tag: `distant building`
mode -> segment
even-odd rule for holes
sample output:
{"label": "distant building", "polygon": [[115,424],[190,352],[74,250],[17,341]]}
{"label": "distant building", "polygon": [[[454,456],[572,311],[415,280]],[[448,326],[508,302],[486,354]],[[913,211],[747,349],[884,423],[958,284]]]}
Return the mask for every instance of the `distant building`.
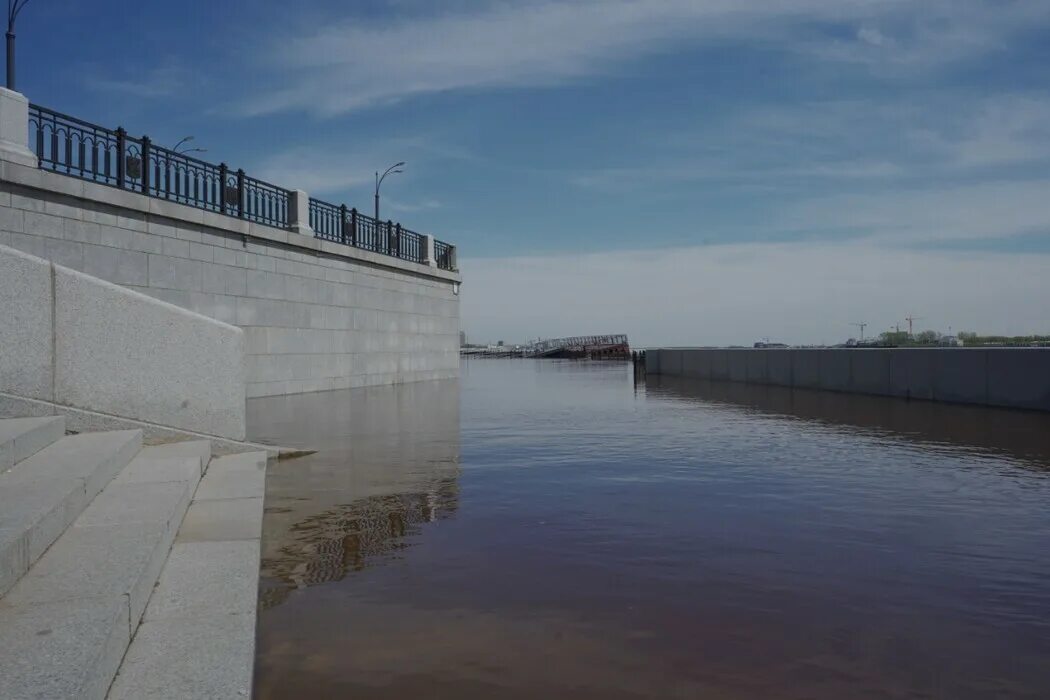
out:
{"label": "distant building", "polygon": [[460,347],[466,347],[468,343],[467,342],[467,337],[465,331],[461,330],[459,334],[460,338]]}

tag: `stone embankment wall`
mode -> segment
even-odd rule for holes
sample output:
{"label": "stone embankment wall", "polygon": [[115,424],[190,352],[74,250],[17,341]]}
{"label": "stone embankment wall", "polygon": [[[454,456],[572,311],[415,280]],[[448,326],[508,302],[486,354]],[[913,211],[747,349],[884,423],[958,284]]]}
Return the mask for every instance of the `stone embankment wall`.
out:
{"label": "stone embankment wall", "polygon": [[1050,349],[1032,348],[973,348],[799,349],[727,349],[686,348],[646,350],[647,373],[833,391],[1050,411]]}
{"label": "stone embankment wall", "polygon": [[52,414],[47,408],[71,408],[235,440],[245,439],[245,383],[244,334],[239,328],[0,245],[0,415]]}
{"label": "stone embankment wall", "polygon": [[0,161],[0,243],[244,329],[248,396],[265,396],[455,377],[459,367],[459,274],[317,239],[311,234],[279,229],[42,170],[9,159]]}

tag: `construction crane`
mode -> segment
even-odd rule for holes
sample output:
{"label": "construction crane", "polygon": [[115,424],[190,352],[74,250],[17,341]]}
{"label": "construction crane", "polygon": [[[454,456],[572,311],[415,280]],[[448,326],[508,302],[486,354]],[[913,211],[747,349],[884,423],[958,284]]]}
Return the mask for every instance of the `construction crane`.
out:
{"label": "construction crane", "polygon": [[914,317],[910,315],[904,318],[908,323],[908,332],[909,338],[913,336],[913,322],[917,320],[922,320],[922,317]]}
{"label": "construction crane", "polygon": [[866,323],[853,323],[849,325],[856,326],[860,328],[860,340],[864,340],[864,331],[868,324]]}

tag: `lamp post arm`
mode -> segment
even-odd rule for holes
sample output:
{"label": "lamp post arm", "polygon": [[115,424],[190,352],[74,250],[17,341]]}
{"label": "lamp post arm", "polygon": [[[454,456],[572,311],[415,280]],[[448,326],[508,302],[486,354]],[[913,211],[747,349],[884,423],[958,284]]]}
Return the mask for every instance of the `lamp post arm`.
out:
{"label": "lamp post arm", "polygon": [[12,90],[16,90],[15,79],[15,24],[18,14],[30,0],[8,0],[8,27],[6,35],[6,57],[7,61],[6,70],[6,84],[8,89]]}

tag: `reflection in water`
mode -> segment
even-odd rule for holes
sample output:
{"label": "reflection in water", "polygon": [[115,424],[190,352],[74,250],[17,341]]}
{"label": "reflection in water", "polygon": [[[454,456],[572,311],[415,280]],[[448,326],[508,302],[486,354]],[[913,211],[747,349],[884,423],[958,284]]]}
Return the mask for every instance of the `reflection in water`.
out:
{"label": "reflection in water", "polygon": [[951,405],[933,402],[751,384],[656,375],[645,377],[645,389],[650,395],[706,403],[734,405],[766,413],[819,423],[867,429],[875,434],[917,441],[933,446],[940,444],[1009,455],[1028,462],[1036,469],[1050,469],[1050,416],[1040,412],[1002,409],[968,405]]}
{"label": "reflection in water", "polygon": [[263,609],[259,617],[255,695],[259,698],[615,699],[692,698],[796,700],[1044,698],[1050,685],[1050,446],[1049,415],[725,384],[695,384],[653,377],[636,385],[626,364],[511,360],[466,361],[460,382],[410,385],[250,402],[252,437],[321,448],[317,455],[270,466],[264,527]]}
{"label": "reflection in water", "polygon": [[248,409],[254,433],[287,445],[317,448],[318,453],[271,466],[268,477],[260,594],[263,609],[282,603],[292,590],[343,579],[348,571],[362,569],[407,547],[421,526],[453,513],[457,506],[458,493],[459,399],[457,382],[449,381],[252,400]]}

